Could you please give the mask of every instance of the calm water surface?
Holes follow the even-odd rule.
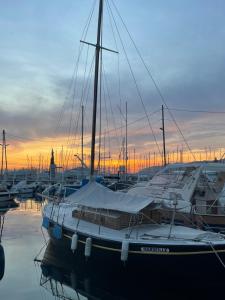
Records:
[[[0,299],[34,300],[39,299],[108,299],[198,299],[224,299],[225,282],[213,282],[213,275],[209,270],[209,276],[212,280],[206,284],[200,280],[194,286],[190,286],[190,280],[182,281],[176,278],[165,278],[163,273],[159,278],[154,278],[154,274],[128,274],[118,271],[113,271],[107,266],[88,267],[83,263],[75,261],[70,252],[66,253],[54,247],[51,243],[45,244],[45,239],[48,240],[47,233],[41,231],[41,204],[32,200],[21,203],[19,208],[8,211],[5,215],[5,220],[0,251],[0,278],[3,276],[0,281]],[[5,256],[5,270],[3,275],[3,265],[1,250],[4,250]]]

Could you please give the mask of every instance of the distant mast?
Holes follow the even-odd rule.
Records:
[[[128,144],[127,135],[128,131],[127,116],[127,102],[126,100],[125,107],[125,118],[126,126],[126,130],[125,137],[126,135],[125,144],[125,180],[127,180],[128,166]]]
[[[84,159],[84,150],[83,143],[84,129],[84,125],[83,127],[84,123],[84,106],[82,104],[82,116],[81,120],[82,118],[81,123],[82,123],[81,126],[81,152],[82,168],[82,177],[83,175]]]
[[[162,104],[162,127],[160,129],[162,130],[163,140],[163,159],[164,165],[165,167],[167,163],[166,156],[166,152],[165,137],[165,128],[164,113],[164,107]]]
[[[54,159],[54,153],[53,148],[51,154],[50,166],[49,171],[50,181],[53,182],[55,181],[56,173],[56,165]]]
[[[7,155],[7,148],[8,144],[6,144],[6,135],[5,130],[3,130],[2,135],[2,144],[0,144],[2,147],[2,151],[1,168],[1,177],[3,180],[3,176],[5,172],[6,174],[8,170]]]

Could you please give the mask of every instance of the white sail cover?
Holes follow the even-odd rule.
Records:
[[[126,193],[120,192],[114,192],[107,188],[102,185],[95,182],[91,182],[81,188],[76,192],[67,197],[66,200],[67,203],[75,204],[79,206],[83,206],[92,208],[97,209],[106,209],[124,212],[128,213],[135,214],[153,202],[153,198],[144,196],[130,195]]]

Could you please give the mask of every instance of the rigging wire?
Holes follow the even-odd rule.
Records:
[[[108,8],[113,20],[117,33],[123,49],[123,51],[129,67],[137,92],[138,95],[141,101],[142,106],[147,118],[148,124],[152,133],[153,136],[160,156],[162,156],[162,154],[160,150],[160,148],[155,135],[149,118],[147,112],[142,96],[135,76],[129,59],[127,54],[120,34],[118,28],[114,15],[113,15],[111,7],[108,1],[106,1],[107,5],[107,9]]]
[[[73,85],[74,80],[76,82],[77,71],[80,58],[83,47],[83,44],[79,44],[78,55],[76,65],[73,72],[72,79],[70,83],[68,91],[64,102],[61,110],[59,114],[57,126],[55,131],[56,131],[60,128],[64,111],[66,105],[66,101],[69,99],[69,95]],[[97,0],[94,0],[92,5],[91,10],[87,19],[86,23],[84,27],[81,35],[81,39],[85,39],[90,25],[91,20],[93,15]]]
[[[73,125],[72,123],[72,119],[69,121],[71,121],[70,126],[70,132],[72,131],[72,127],[74,124],[75,130],[75,132],[77,132],[79,124],[81,109],[83,102],[83,101],[85,90],[86,75],[88,59],[89,51],[89,45],[87,48],[87,52],[85,61],[84,74],[83,82],[81,94],[79,106],[79,108],[77,112],[77,117],[73,120],[75,120]],[[69,144],[70,140],[70,136],[69,135],[67,144]]]
[[[74,121],[74,134],[75,138],[71,135],[67,140],[67,146],[68,148],[69,144],[74,142],[75,140],[80,141],[80,138],[77,138],[79,123],[81,111],[81,107],[84,102],[84,100],[83,100],[87,89],[89,86],[89,82],[92,76],[91,74],[92,74],[94,60],[94,56],[93,54],[91,65],[88,76],[87,75],[86,86],[84,87],[84,91],[83,98],[80,99],[78,113],[77,111],[77,116]],[[68,160],[72,154],[73,150],[70,150],[69,154],[68,155],[68,150],[67,148],[65,158],[67,161],[68,164]],[[87,105],[85,105],[84,110],[86,106]],[[86,102],[87,104],[87,101]]]
[[[41,141],[40,139],[30,138],[20,136],[12,134],[8,132],[7,133],[7,134],[9,137],[16,138],[19,140],[30,141],[35,141],[39,142]],[[146,120],[146,116],[142,116],[144,117],[141,117],[132,121],[128,122],[128,126],[132,125],[136,123],[144,120],[145,118]],[[126,127],[123,125],[115,128],[109,129],[106,132],[107,134],[116,130],[118,131],[119,130]],[[161,111],[161,107],[160,109],[158,109],[153,112],[148,114],[150,118],[151,115],[152,116]],[[73,138],[72,141],[78,141],[81,139],[79,138]],[[90,137],[88,136],[86,137],[83,138],[85,139],[90,139]],[[50,140],[51,143],[55,142],[54,140]],[[59,147],[61,148],[61,144]],[[87,119],[86,121],[88,121]]]
[[[107,85],[103,84],[103,92],[104,98],[103,96],[104,101],[105,115],[107,130],[107,133],[109,133],[109,120],[107,107],[106,98],[106,86]],[[103,83],[105,82],[105,78],[103,75]],[[105,137],[106,131],[104,131],[104,139]]]
[[[194,159],[195,160],[196,160],[195,156],[190,147],[178,124],[174,116],[171,111],[170,111],[163,95],[159,87],[150,70],[150,69],[145,62],[142,56],[140,51],[137,46],[128,29],[118,9],[113,0],[111,0],[112,3],[122,23],[132,42],[144,66],[154,85],[162,101],[168,110],[169,113],[175,124],[185,143],[187,147]]]
[[[117,58],[117,64],[118,82],[118,93],[120,104],[119,102],[120,110],[122,109],[122,104],[121,87],[121,83],[120,66],[120,60],[119,49],[118,44],[116,39],[116,35],[113,27],[111,15],[109,14],[109,10],[107,10],[108,14],[110,27],[112,34],[115,45],[116,50],[118,53]],[[120,117],[120,121],[122,127],[123,121],[123,120],[121,116]],[[123,135],[122,129],[121,128],[121,138]]]
[[[88,78],[86,82],[86,86],[85,90],[84,97],[80,103],[79,106],[78,115],[76,119],[75,120],[75,130],[74,137],[71,137],[71,141],[69,142],[73,143],[73,141],[76,145],[76,141],[80,141],[80,138],[77,138],[78,132],[78,128],[81,111],[81,107],[83,103],[84,105],[84,113],[87,106],[87,102],[89,97],[91,82],[91,78],[93,77],[94,65],[94,59],[95,55],[93,55],[92,61],[89,73]],[[69,160],[71,155],[72,155],[73,150],[71,150],[68,156],[68,160]],[[88,137],[84,137],[84,139],[90,140],[90,139],[89,135]],[[88,121],[90,120],[86,120],[86,123],[90,122]],[[84,98],[85,98],[85,104],[84,103]],[[85,93],[86,93],[86,97],[85,97]],[[68,142],[67,147],[69,144]],[[67,162],[68,164],[68,161]]]
[[[72,124],[74,112],[75,100],[77,92],[78,77],[79,63],[80,65],[81,56],[84,45],[85,44],[80,44],[79,47],[78,56],[75,69],[74,72],[74,77],[75,77],[72,83],[74,82],[74,85],[72,97],[72,107],[70,115],[69,125],[68,128],[68,133],[67,144],[68,146],[72,130]],[[80,38],[85,40],[88,32],[93,15],[97,0],[94,0],[93,5],[92,7],[87,21],[81,36],[82,37]]]
[[[110,94],[109,89],[108,81],[107,80],[106,73],[104,67],[104,63],[103,66],[103,73],[105,81],[106,91],[107,89],[107,94],[110,106],[111,113],[114,126],[115,134],[117,141],[119,144],[119,140],[116,128],[116,125],[114,113],[112,107],[112,103]],[[110,146],[110,141],[109,143],[109,148]],[[108,125],[107,126],[108,128]]]
[[[193,113],[200,113],[215,114],[225,114],[225,111],[217,111],[201,110],[192,110],[180,108],[166,108],[167,110],[180,111],[188,112]]]
[[[116,51],[118,52],[117,59],[117,71],[118,77],[117,75],[118,81],[118,89],[119,103],[119,107],[121,111],[122,109],[122,104],[121,87],[121,83],[120,66],[120,58],[118,44],[116,38],[116,34],[115,34],[113,26],[112,21],[111,15],[110,15],[108,10],[107,9],[109,22],[110,23],[110,27],[112,34],[115,45]],[[120,145],[123,143],[123,129],[122,125],[123,123],[123,119],[121,115],[120,114],[120,118],[121,132],[120,130],[121,141],[117,144]],[[119,160],[121,159],[121,153],[122,149],[121,147],[119,154]],[[118,162],[119,165],[119,161]],[[119,140],[119,137],[118,138]]]

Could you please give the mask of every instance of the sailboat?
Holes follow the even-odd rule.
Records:
[[[202,271],[220,269],[224,272],[225,246],[225,239],[224,235],[186,227],[174,225],[174,214],[170,224],[158,224],[151,219],[152,209],[155,209],[154,197],[118,192],[114,192],[96,182],[94,175],[97,100],[98,96],[99,62],[100,53],[103,48],[101,44],[103,5],[103,0],[99,0],[99,8],[96,49],[95,54],[95,69],[94,92],[92,127],[90,181],[75,193],[69,196],[59,203],[49,202],[43,209],[43,225],[48,231],[50,238],[57,247],[65,247],[73,252],[75,256],[80,256],[88,261],[98,261],[108,267],[116,263],[120,263],[133,271],[138,269],[153,272],[157,270],[170,270],[171,275],[174,271],[188,270],[192,272],[198,270]],[[172,203],[175,209],[177,204],[177,200],[175,196]]]

